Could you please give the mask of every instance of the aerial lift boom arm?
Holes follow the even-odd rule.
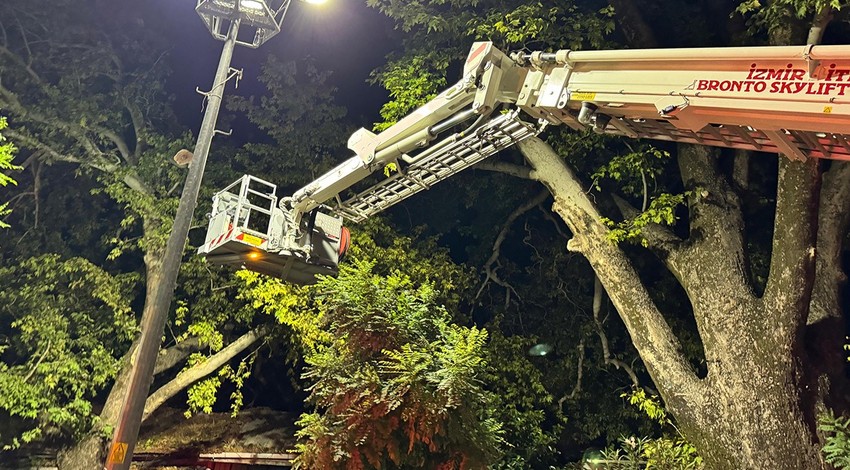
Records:
[[[268,243],[232,253],[221,233],[226,225],[210,226],[206,244],[199,251],[215,261],[218,252],[228,252],[221,262],[251,266],[251,257],[258,252],[265,262],[278,256],[282,271],[273,266],[258,270],[286,278],[295,260],[308,268],[324,263],[332,272],[339,258],[325,255],[316,256],[316,232],[331,242],[326,251],[343,242],[341,218],[359,222],[527,137],[538,134],[548,125],[566,125],[579,131],[588,127],[599,133],[780,153],[796,161],[811,158],[850,159],[850,46],[794,46],[772,47],[543,52],[504,54],[488,42],[477,42],[471,47],[460,81],[377,136],[364,128],[352,134],[347,145],[356,155],[281,201],[281,208],[269,208]],[[347,200],[339,200],[339,194],[392,162],[399,171]],[[331,199],[337,199],[335,210],[337,223],[324,219],[316,230],[316,210]],[[228,215],[230,227],[239,219]]]

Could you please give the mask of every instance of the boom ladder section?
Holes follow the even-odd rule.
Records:
[[[560,51],[547,55],[524,54],[515,58],[521,63],[530,63],[536,68],[529,73],[523,88],[527,95],[519,104],[529,114],[576,128],[590,125],[601,133],[785,154],[791,159],[822,158],[850,160],[850,45],[607,51]]]
[[[337,209],[345,218],[355,222],[363,221],[395,204],[452,176],[502,150],[538,133],[538,128],[519,119],[517,110],[499,115],[480,128],[466,135],[459,133],[452,135],[411,158],[407,158],[409,165],[398,167],[398,173],[376,184],[342,203]]]

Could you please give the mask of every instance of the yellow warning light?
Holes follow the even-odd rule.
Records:
[[[248,254],[249,259],[255,260],[260,258],[260,254],[256,252],[252,252]]]

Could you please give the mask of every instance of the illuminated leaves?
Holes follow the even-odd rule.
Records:
[[[486,330],[452,325],[448,311],[434,303],[438,295],[431,285],[414,283],[409,277],[398,273],[381,276],[374,273],[374,262],[357,261],[351,266],[342,266],[339,279],[326,278],[316,287],[320,293],[316,307],[321,327],[334,340],[308,354],[305,359],[309,366],[303,377],[311,383],[309,401],[317,407],[317,412],[303,415],[299,423],[302,428],[297,435],[305,440],[298,445],[300,465],[309,468],[480,468],[495,457],[499,425],[487,417],[483,407],[486,400],[477,377],[485,365],[483,351],[487,337]]]
[[[850,418],[835,415],[830,409],[818,416],[818,430],[822,432],[825,436],[825,441],[822,450],[825,460],[835,467],[843,469],[850,468]]]
[[[43,436],[70,434],[78,437],[95,423],[91,402],[97,394],[118,372],[120,358],[136,328],[130,305],[130,279],[125,276],[113,276],[82,258],[62,259],[56,255],[45,255],[26,260],[20,264],[0,268],[0,282],[5,286],[0,295],[0,322],[11,326],[10,336],[0,336],[0,409],[14,418],[10,426],[0,431],[0,445],[14,447]]]
[[[381,131],[386,129],[418,107],[435,97],[447,84],[445,76],[448,63],[443,52],[430,51],[422,55],[391,63],[386,69],[379,74],[373,74],[373,80],[378,81],[389,91],[391,100],[383,105],[380,111],[383,122],[374,124],[375,131]]]
[[[789,27],[789,20],[792,16],[801,19],[809,21],[825,8],[832,8],[838,11],[847,5],[840,0],[780,0],[776,1],[754,0],[740,0],[735,12],[743,15],[747,18],[752,34],[761,31],[769,31]]]
[[[648,243],[642,234],[642,230],[650,224],[654,224],[670,226],[674,225],[677,219],[676,211],[679,206],[685,203],[690,196],[694,194],[694,190],[679,194],[669,194],[665,193],[652,200],[648,208],[634,217],[620,222],[615,222],[610,219],[602,217],[602,221],[608,226],[610,230],[607,236],[612,243],[628,242],[638,244],[647,247]]]
[[[657,188],[657,178],[662,174],[665,164],[670,160],[670,153],[650,146],[645,149],[633,150],[625,154],[615,156],[598,168],[591,176],[594,186],[597,190],[601,189],[600,180],[609,178],[617,182],[619,189],[628,195],[641,197],[650,196],[650,192],[655,192]]]
[[[695,192],[691,191],[677,194],[663,192],[659,193],[658,182],[670,158],[670,153],[651,147],[615,156],[596,170],[591,176],[595,190],[602,190],[602,180],[607,179],[613,180],[621,192],[628,196],[642,199],[641,212],[634,216],[618,223],[603,217],[603,221],[610,229],[608,237],[612,243],[628,242],[649,246],[641,232],[648,224],[674,225],[678,219],[676,212],[679,206],[685,203]]]
[[[11,142],[7,142],[5,138],[0,133],[0,188],[12,184],[17,184],[15,180],[3,172],[11,170],[18,170],[21,168],[11,163],[17,149]],[[0,218],[6,215],[10,212],[7,208],[8,203],[0,203]],[[7,127],[7,123],[6,118],[0,116],[0,132]],[[0,219],[0,228],[8,228],[9,226]]]

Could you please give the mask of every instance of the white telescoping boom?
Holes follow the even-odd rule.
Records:
[[[272,184],[247,175],[216,195],[205,244],[198,250],[212,262],[235,265],[301,283],[312,283],[316,274],[335,274],[340,257],[349,243],[342,219],[359,222],[477,163],[499,151],[542,131],[546,126],[564,124],[580,131],[588,127],[599,133],[779,153],[797,161],[812,158],[850,160],[850,46],[799,46],[683,49],[539,52],[504,54],[487,41],[474,43],[465,62],[461,80],[377,136],[364,128],[352,134],[347,145],[356,155],[279,202]],[[391,163],[400,171],[342,202],[339,194]],[[322,205],[335,199],[333,209]]]

